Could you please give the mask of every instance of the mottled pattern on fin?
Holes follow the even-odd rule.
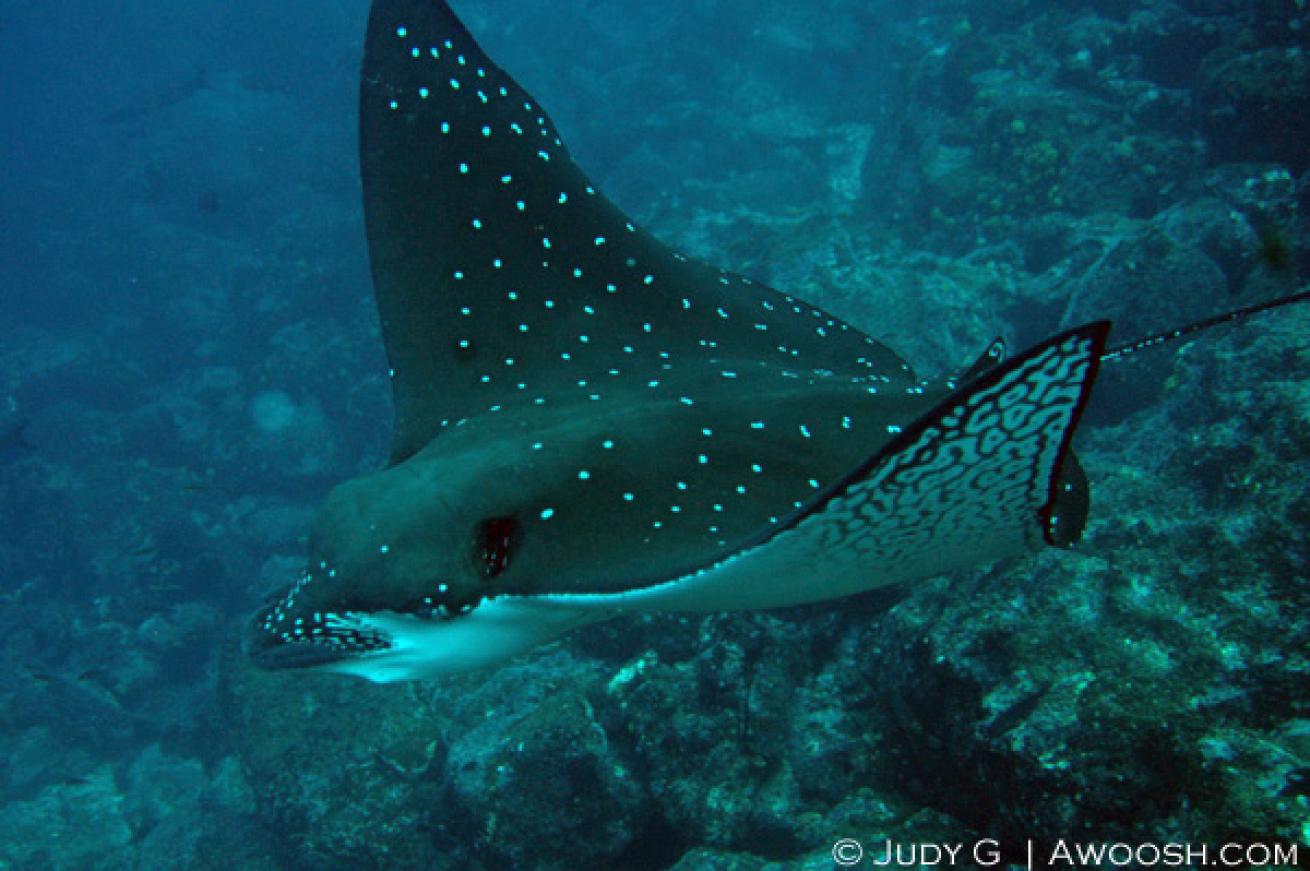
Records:
[[[376,293],[392,376],[397,418],[392,462],[407,458],[447,427],[479,415],[508,413],[532,403],[607,402],[613,395],[608,386],[654,382],[676,399],[683,373],[698,373],[711,366],[734,372],[745,365],[772,367],[778,379],[817,372],[887,390],[915,383],[907,366],[890,350],[824,311],[742,278],[678,255],[632,224],[578,169],[546,112],[482,51],[443,1],[435,0],[376,0],[370,19],[361,86],[361,167],[368,238]]]
[[[865,471],[858,472],[814,514],[815,529],[829,549],[857,554],[861,560],[901,577],[919,577],[1020,552],[1050,539],[1050,520],[1062,464],[1097,371],[1110,324],[1097,322],[1051,338],[957,391],[885,447]]]

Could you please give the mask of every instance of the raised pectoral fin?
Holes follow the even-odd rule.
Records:
[[[1060,489],[1073,432],[1089,396],[1110,324],[1100,321],[1053,337],[961,388],[910,426],[842,484],[795,527],[811,527],[831,549],[849,548],[899,580],[973,565],[1018,552],[1041,543],[1066,543],[1069,533],[1052,527],[1062,505]]]

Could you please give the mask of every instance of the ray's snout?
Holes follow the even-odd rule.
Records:
[[[272,670],[306,668],[331,664],[347,658],[344,651],[326,646],[303,641],[286,641],[279,632],[266,628],[275,610],[271,605],[259,610],[246,625],[242,643],[243,652],[259,667]]]

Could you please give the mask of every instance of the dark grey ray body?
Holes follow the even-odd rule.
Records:
[[[682,257],[630,223],[577,169],[544,109],[485,56],[443,1],[376,0],[370,19],[361,88],[361,170],[374,282],[392,374],[397,423],[389,469],[338,487],[318,515],[307,576],[256,621],[256,655],[267,664],[313,664],[424,647],[424,662],[389,673],[349,668],[379,680],[441,672],[435,651],[461,666],[483,662],[463,649],[482,645],[509,653],[612,611],[667,607],[751,607],[820,600],[1070,539],[1086,506],[1080,473],[1064,459],[1104,341],[1104,324],[1056,337],[1008,364],[988,355],[966,373],[967,385],[920,383],[896,353],[820,309],[746,279]],[[526,602],[590,609],[560,616],[522,610]],[[448,624],[460,634],[437,639],[431,627]]]
[[[392,462],[401,461],[431,442],[435,455],[458,449],[440,432],[464,419],[467,426],[541,433],[520,459],[530,477],[542,473],[560,478],[549,504],[496,507],[523,516],[525,551],[500,581],[519,591],[540,583],[590,590],[626,587],[700,564],[712,553],[793,512],[820,487],[856,464],[929,405],[902,359],[836,317],[773,290],[679,256],[633,224],[594,187],[572,161],[546,111],[483,54],[462,25],[441,3],[390,3],[372,20],[361,93],[361,158],[375,286],[394,379],[397,425]],[[585,541],[596,548],[594,562],[566,553]]]
[[[610,386],[662,378],[664,396],[675,390],[677,381],[712,367],[733,371],[744,365],[777,374],[823,370],[849,382],[905,387],[914,382],[907,366],[889,349],[825,312],[750,281],[680,257],[634,225],[591,185],[573,161],[545,110],[487,58],[444,4],[415,1],[374,6],[361,94],[361,161],[370,250],[384,334],[395,375],[397,425],[393,461],[403,458],[431,440],[443,422],[484,413],[491,407],[545,394],[564,401]]]

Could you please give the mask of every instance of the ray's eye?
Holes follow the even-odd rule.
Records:
[[[509,567],[513,555],[521,541],[522,529],[518,521],[512,517],[497,517],[484,520],[478,525],[475,535],[475,556],[483,578],[488,579],[496,577]]]

